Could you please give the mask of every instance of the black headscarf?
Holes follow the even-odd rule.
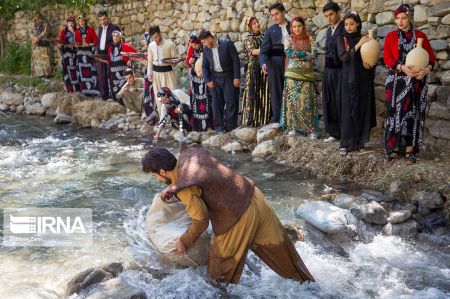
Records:
[[[358,25],[356,32],[350,33],[348,33],[345,29],[344,31],[344,35],[346,38],[351,48],[355,47],[355,46],[359,41],[361,38],[361,34],[362,24],[361,19],[357,12],[353,11],[349,11],[351,12],[346,13],[343,20],[344,23],[346,19],[352,19],[359,24]]]

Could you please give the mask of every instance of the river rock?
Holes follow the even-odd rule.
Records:
[[[9,109],[9,105],[5,104],[0,104],[0,111],[9,111],[10,107]]]
[[[200,132],[194,131],[192,131],[188,133],[187,138],[193,142],[197,143],[201,143],[201,138],[202,136]]]
[[[275,153],[276,151],[275,142],[272,140],[267,140],[258,144],[255,148],[252,153],[252,156],[261,157],[266,157],[271,155]]]
[[[248,143],[252,143],[256,141],[257,136],[257,132],[256,128],[244,127],[245,128],[241,128],[233,130],[232,133],[235,137],[244,142]]]
[[[418,225],[416,221],[412,220],[408,220],[408,221],[398,224],[387,223],[383,228],[383,234],[389,236],[409,236],[417,234],[418,230]]]
[[[275,123],[271,123],[273,124],[269,124],[263,127],[257,131],[257,142],[258,144],[268,140],[274,139],[277,134],[278,134],[279,130],[279,124]]]
[[[219,135],[214,135],[203,141],[202,142],[202,146],[213,149],[217,149],[220,148],[221,142],[221,136]]]
[[[333,204],[339,207],[344,209],[348,209],[357,202],[358,202],[358,200],[355,196],[343,193],[336,196],[333,201]]]
[[[305,223],[302,230],[303,231],[304,241],[309,243],[315,245],[318,250],[325,253],[334,252],[342,256],[347,257],[348,255],[347,251],[341,245],[330,238],[331,235],[323,232],[318,229],[312,225]]]
[[[45,110],[41,103],[35,103],[27,107],[26,112],[27,114],[36,115],[43,115],[45,114]]]
[[[416,211],[420,214],[428,214],[431,210],[443,207],[445,203],[445,199],[444,198],[440,192],[432,192],[432,193],[424,191],[420,191],[420,192],[415,193],[411,199],[412,203],[417,205],[418,207],[418,211]]]
[[[57,108],[56,99],[57,101],[57,93],[55,92],[51,93],[48,93],[43,95],[41,99],[41,103],[42,105],[45,109],[52,108]]]
[[[23,113],[25,109],[24,105],[21,105],[17,106],[16,110],[16,114],[21,114]]]
[[[9,105],[14,105],[16,106],[24,104],[24,99],[22,95],[18,93],[15,93],[7,92],[6,91],[2,93],[0,97],[0,103],[2,103],[11,106]]]
[[[221,147],[222,150],[228,152],[241,152],[245,149],[244,148],[238,141],[233,141]]]
[[[100,125],[101,124],[99,120],[97,119],[92,119],[90,125],[92,128],[98,128]]]
[[[121,278],[114,278],[103,282],[99,284],[86,295],[85,299],[108,299],[112,298],[147,299],[147,297],[144,291],[130,284]]]
[[[411,216],[411,211],[409,210],[400,210],[398,211],[391,211],[388,216],[387,221],[392,224],[396,224],[404,222],[410,218]]]
[[[372,200],[372,202],[356,206],[352,206],[351,210],[352,214],[356,216],[359,219],[367,223],[382,225],[387,224],[387,213],[385,209],[378,203]]]
[[[342,209],[324,201],[312,201],[299,206],[296,211],[296,215],[323,232],[331,234],[343,233],[350,231],[355,231],[355,225],[356,219],[348,210]]]
[[[69,296],[76,293],[78,294],[80,291],[100,282],[113,278],[123,271],[123,266],[119,263],[112,263],[106,265],[90,268],[81,272],[76,275],[67,283],[66,290],[66,295]]]
[[[54,118],[54,122],[57,123],[61,124],[65,123],[69,123],[73,122],[73,120],[72,116],[63,113],[60,113]]]
[[[364,192],[359,196],[366,200],[370,202],[370,201],[381,202],[391,202],[395,199],[393,197],[382,193],[377,191],[371,190],[364,190]]]
[[[412,217],[414,220],[418,222],[420,228],[425,231],[430,233],[434,233],[438,228],[442,227],[446,227],[448,223],[448,219],[446,213],[441,211],[437,211],[439,212],[434,212],[430,214],[425,215],[421,215],[417,214]]]

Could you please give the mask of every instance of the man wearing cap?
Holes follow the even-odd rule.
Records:
[[[159,91],[163,87],[167,87],[172,90],[176,89],[177,85],[175,75],[172,64],[164,62],[163,59],[177,58],[178,57],[175,45],[172,41],[163,38],[159,26],[153,26],[149,28],[149,34],[152,40],[148,47],[147,72],[148,80],[152,82],[155,91]],[[162,105],[159,97],[156,101],[158,113],[161,115],[161,107]]]
[[[322,10],[330,25],[327,31],[326,41],[325,66],[323,74],[322,89],[322,96],[323,116],[326,132],[331,136],[323,141],[330,142],[340,139],[340,123],[341,87],[341,77],[342,63],[338,57],[337,48],[337,41],[344,33],[344,22],[341,21],[340,8],[335,2],[329,2],[324,6]]]
[[[142,104],[144,93],[144,85],[145,83],[143,78],[136,78],[132,69],[129,68],[125,70],[124,75],[126,82],[116,96],[117,99],[122,100],[124,104],[127,109],[135,112],[141,115],[142,111]]]
[[[98,32],[99,41],[98,50],[98,55],[107,55],[109,48],[113,42],[112,37],[112,32],[116,30],[121,30],[118,26],[113,24],[109,22],[108,14],[104,9],[97,14],[100,25]],[[104,100],[107,100],[109,97],[108,68],[108,64],[99,60],[97,63],[97,70],[99,82],[99,90],[101,95]]]

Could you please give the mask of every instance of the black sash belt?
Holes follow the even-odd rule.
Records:
[[[167,66],[163,66],[153,65],[153,71],[158,72],[169,72],[173,70],[172,66],[168,65]]]
[[[276,56],[285,56],[285,54],[284,49],[271,49],[269,52],[269,56],[271,57]]]

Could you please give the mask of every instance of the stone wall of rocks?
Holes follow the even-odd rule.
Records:
[[[185,53],[188,36],[194,30],[209,29],[217,33],[219,37],[227,37],[235,42],[241,58],[243,58],[243,40],[249,35],[245,31],[245,22],[248,16],[255,16],[260,20],[263,29],[272,24],[267,8],[274,0],[192,0],[188,1],[166,0],[147,0],[131,2],[129,1],[106,8],[110,13],[113,22],[123,27],[126,39],[136,47],[144,51],[141,44],[142,34],[150,25],[159,25],[166,36],[175,41],[180,54]],[[442,148],[450,146],[450,60],[450,0],[336,0],[344,11],[353,10],[360,12],[363,22],[363,33],[372,28],[376,30],[378,39],[382,45],[388,32],[395,29],[393,10],[401,3],[412,3],[415,8],[414,22],[418,28],[426,33],[438,58],[435,69],[429,77],[430,108],[428,112],[426,142],[431,145]],[[323,48],[325,42],[327,22],[321,11],[327,0],[289,0],[284,2],[289,16],[300,15],[307,19],[307,27],[315,37],[318,44]],[[43,14],[50,20],[54,42],[58,37],[58,33],[67,16],[79,14],[60,5],[42,8]],[[381,56],[376,71],[376,88],[378,127],[382,127],[384,119],[384,110],[385,95],[383,86],[387,71]],[[27,30],[30,24],[23,12],[17,12],[7,39],[20,42],[28,41]],[[89,9],[88,17],[91,25],[97,27],[96,14],[102,7],[94,6]],[[316,76],[320,89],[321,71],[323,67],[323,49],[316,65]],[[55,63],[59,62],[59,53],[54,46]],[[181,83],[185,83],[187,78],[182,76]]]

